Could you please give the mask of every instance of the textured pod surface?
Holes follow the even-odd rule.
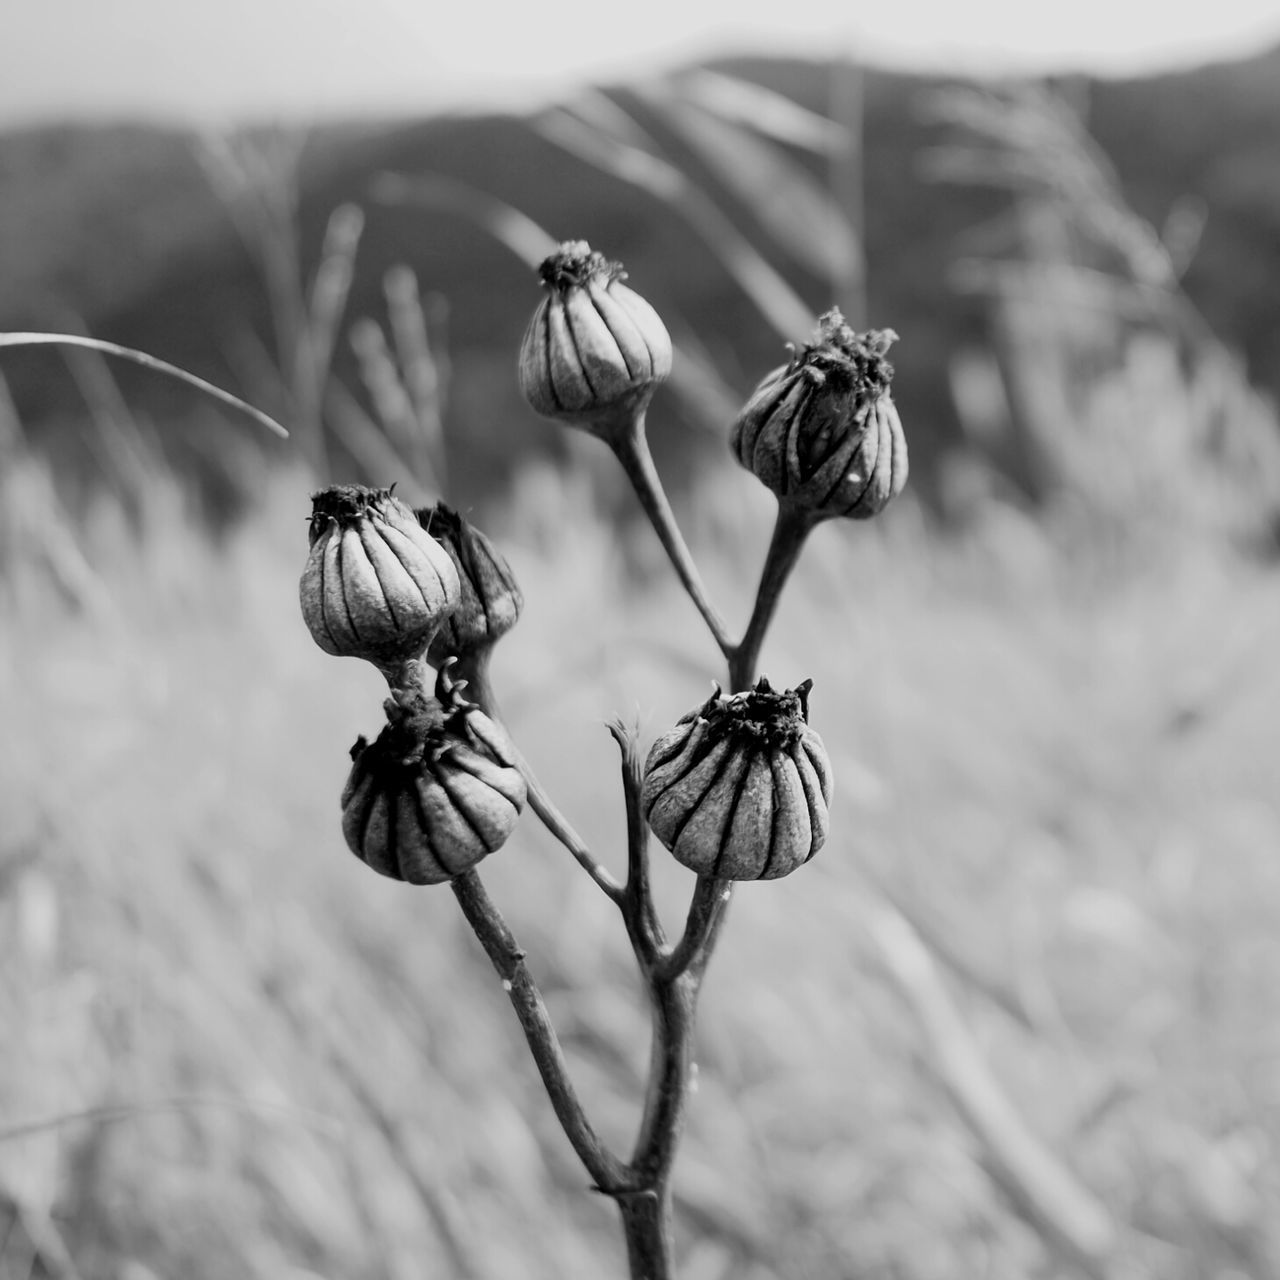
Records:
[[[763,677],[752,691],[725,697],[718,692],[655,743],[645,763],[641,805],[652,831],[680,862],[700,875],[740,880],[771,879],[787,875],[814,855],[826,840],[832,780],[826,752],[819,735],[807,723],[808,680],[793,690],[777,693]]]
[[[784,502],[824,517],[867,517],[877,514],[905,485],[908,473],[907,448],[898,413],[888,389],[894,371],[884,355],[897,336],[890,330],[855,333],[836,309],[821,317],[815,339],[787,365],[774,370],[760,382],[732,427],[731,447],[736,458]]]
[[[457,513],[443,503],[416,510],[418,522],[448,553],[457,571],[460,584],[460,601],[456,610],[444,620],[428,647],[427,660],[439,668],[449,657],[466,655],[493,644],[514,626],[523,608],[523,596],[509,564],[488,538]]]
[[[671,373],[673,348],[665,326],[650,304],[623,283],[626,277],[622,267],[590,249],[585,241],[563,243],[541,266],[540,273],[547,292],[525,332],[519,359],[520,386],[531,406],[543,416],[561,419],[590,429],[590,418],[617,406],[646,402],[656,385]]]
[[[361,738],[352,749],[352,767],[342,796],[343,832],[350,850],[382,875],[415,884],[440,884],[467,870],[503,845],[515,826],[526,799],[526,782],[515,764],[510,744],[501,728],[458,695],[442,671],[436,699],[387,703],[388,724],[372,744]]]
[[[412,510],[392,496],[390,490],[341,485],[313,494],[309,555],[298,589],[303,617],[316,643],[329,654],[362,657],[379,664],[419,655],[442,622],[458,607],[462,593],[457,571],[448,553],[422,528]]]

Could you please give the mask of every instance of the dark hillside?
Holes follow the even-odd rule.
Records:
[[[1180,197],[1201,200],[1206,217],[1203,235],[1185,278],[1187,290],[1218,333],[1247,356],[1252,378],[1280,399],[1280,50],[1253,59],[1140,81],[1098,82],[1092,89],[1089,120],[1093,133],[1111,155],[1132,204],[1159,227]]]
[[[346,200],[364,204],[368,217],[349,315],[383,315],[380,278],[397,261],[412,264],[424,289],[448,296],[454,377],[450,429],[457,473],[484,490],[500,484],[521,453],[510,448],[512,422],[539,448],[555,448],[558,438],[524,409],[515,386],[514,353],[537,290],[526,268],[484,233],[453,214],[368,204],[370,181],[380,171],[448,174],[522,209],[557,236],[585,237],[621,259],[676,332],[691,328],[718,358],[729,382],[742,394],[781,354],[778,340],[691,230],[657,202],[544,141],[522,119],[491,115],[318,132],[311,139],[301,177],[300,221],[305,257],[312,260],[330,210]],[[233,354],[248,324],[266,340],[271,328],[256,270],[194,156],[195,140],[180,134],[115,129],[42,131],[0,140],[0,327],[48,328],[73,311],[99,336],[135,345],[252,393]],[[1089,119],[1135,207],[1158,226],[1184,195],[1201,198],[1208,213],[1203,240],[1187,276],[1188,290],[1224,338],[1247,353],[1254,378],[1280,396],[1280,50],[1265,59],[1140,81],[1088,85]],[[982,332],[981,307],[949,290],[946,267],[961,233],[990,211],[990,195],[927,183],[920,173],[920,151],[939,139],[923,108],[935,81],[874,71],[865,84],[865,206],[870,322],[899,330],[897,394],[912,435],[914,473],[927,494],[937,458],[958,439],[947,383],[947,358],[960,342]],[[55,356],[13,354],[4,366],[28,422],[66,417],[75,395]],[[756,80],[819,112],[828,109],[829,72],[811,62],[750,59],[718,63],[719,69]],[[129,395],[167,417],[181,418],[188,393],[126,368],[119,373]],[[816,312],[831,304],[830,285],[779,262]],[[687,438],[670,395],[654,432],[660,453]],[[644,107],[619,89],[613,96],[640,116]],[[749,227],[752,211],[738,207],[730,215]]]

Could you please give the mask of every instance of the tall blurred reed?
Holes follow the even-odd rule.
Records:
[[[1153,538],[1267,540],[1280,508],[1280,435],[1274,410],[1249,384],[1241,360],[1217,337],[1180,284],[1194,251],[1205,212],[1193,201],[1175,207],[1162,233],[1130,207],[1107,156],[1089,134],[1079,106],[1045,85],[1013,83],[1002,87],[961,86],[932,95],[928,113],[949,129],[951,141],[923,158],[926,174],[943,183],[989,186],[1008,196],[1000,213],[969,233],[951,273],[954,288],[987,299],[991,359],[1003,394],[994,399],[961,395],[958,403],[975,443],[1006,450],[1032,496],[1051,506],[1080,545],[1141,544]],[[983,356],[969,350],[958,373],[972,372]]]
[[[350,339],[370,407],[345,386],[334,370],[364,226],[364,211],[354,203],[342,204],[329,215],[315,265],[308,277],[299,225],[301,171],[305,153],[305,134],[278,131],[207,135],[199,152],[208,178],[227,209],[262,278],[272,325],[273,351],[265,351],[250,332],[241,334],[241,358],[258,397],[289,422],[306,464],[318,478],[334,476],[334,444],[367,476],[398,474],[411,479],[424,496],[438,494],[445,475],[444,411],[448,373],[444,351],[447,309],[439,295],[421,296],[414,272],[404,265],[390,269],[384,282],[391,342],[377,319],[361,317],[350,324]]]

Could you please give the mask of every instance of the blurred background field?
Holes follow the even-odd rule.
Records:
[[[525,589],[526,616],[497,652],[495,678],[519,744],[596,851],[618,870],[623,836],[617,767],[603,722],[638,715],[646,743],[706,692],[719,657],[594,443],[538,422],[518,401],[514,353],[537,292],[529,266],[545,226],[620,256],[674,331],[681,365],[650,415],[655,449],[715,598],[741,624],[769,530],[768,495],[727,460],[727,422],[753,383],[826,305],[900,332],[895,392],[912,449],[914,485],[875,527],[823,527],[803,560],[762,665],[777,682],[814,677],[813,717],[837,764],[834,838],[801,875],[741,890],[704,992],[697,1092],[675,1188],[685,1278],[1266,1277],[1280,1273],[1277,804],[1280,442],[1273,405],[1280,333],[1280,92],[1278,54],[1145,81],[982,87],[795,61],[733,62],[585,95],[534,114],[209,137],[142,129],[39,128],[0,136],[0,330],[71,329],[135,345],[234,387],[292,427],[281,445],[173,385],[84,352],[4,352],[0,434],[0,1278],[602,1277],[621,1273],[613,1207],[593,1197],[547,1106],[503,993],[447,893],[381,882],[345,851],[337,818],[350,743],[379,725],[380,677],[315,649],[296,610],[310,489],[332,480],[392,481],[415,502],[442,491],[501,543]],[[619,1147],[629,1144],[647,1046],[646,1017],[613,909],[530,817],[484,873],[533,962],[590,1111]],[[661,861],[662,897],[675,920],[691,877]]]

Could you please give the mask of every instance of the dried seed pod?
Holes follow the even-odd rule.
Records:
[[[839,517],[867,518],[876,515],[904,488],[908,473],[907,447],[900,420],[888,388],[894,371],[884,355],[897,335],[891,330],[854,332],[835,308],[821,317],[814,341],[759,383],[732,428],[731,446],[737,460],[777,495],[780,501],[822,518]]]
[[[516,624],[523,606],[523,596],[508,563],[487,537],[444,503],[416,510],[416,516],[421,525],[448,553],[458,573],[461,595],[459,606],[441,625],[427,651],[427,660],[438,668],[451,656],[467,656],[491,646]]]
[[[440,884],[471,868],[502,845],[512,832],[526,799],[526,785],[504,731],[463,697],[450,679],[447,665],[438,673],[435,697],[404,695],[385,703],[389,722],[372,744],[361,737],[352,749],[353,765],[342,796],[343,832],[350,849],[380,874],[415,884]]]
[[[565,242],[541,264],[540,274],[547,291],[524,336],[519,361],[519,385],[536,412],[600,434],[620,409],[636,412],[646,406],[655,388],[672,370],[672,345],[664,324],[649,303],[621,282],[627,278],[621,265],[607,260],[584,241]]]
[[[820,737],[808,724],[808,679],[792,690],[776,693],[763,677],[752,690],[726,697],[718,691],[655,743],[645,764],[641,805],[654,834],[683,864],[700,875],[740,880],[771,879],[787,875],[814,855],[826,840],[831,789],[830,763]]]
[[[447,552],[422,528],[412,510],[392,496],[391,490],[341,485],[313,494],[309,556],[300,583],[300,600],[305,620],[317,644],[329,654],[362,657],[385,668],[420,655],[441,623],[456,609],[462,597],[458,574]]]

